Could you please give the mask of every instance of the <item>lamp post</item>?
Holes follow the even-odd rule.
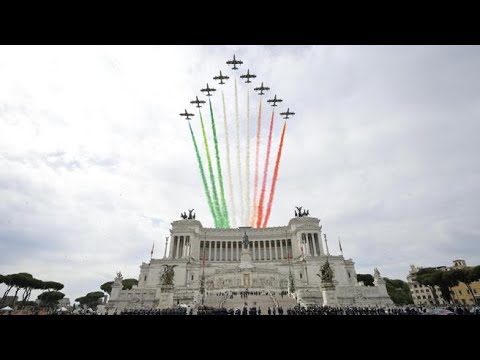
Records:
[[[200,281],[200,292],[202,296],[202,305],[204,304],[205,292],[205,277],[204,273],[205,267],[205,259],[206,239],[206,231],[205,233],[205,237],[203,249],[202,254],[202,273]]]
[[[289,268],[289,277],[288,290],[290,294],[294,292],[295,292],[294,278],[291,269],[291,261],[292,255],[288,248],[288,234],[286,229],[285,231],[286,249],[287,253],[287,257]]]

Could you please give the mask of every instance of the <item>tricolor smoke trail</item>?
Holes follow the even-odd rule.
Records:
[[[218,180],[220,189],[221,203],[221,227],[229,228],[228,213],[225,197],[222,172],[219,153],[218,142],[214,117],[210,97],[209,99],[210,112],[211,118],[211,122],[214,141],[216,160]]]
[[[247,90],[247,134],[246,145],[247,149],[246,154],[246,177],[245,181],[246,187],[246,211],[245,218],[243,224],[245,225],[249,223],[250,219],[251,208],[250,203],[250,113],[249,94],[249,90]]]
[[[195,137],[190,123],[189,121],[190,134],[191,132],[192,139],[194,146],[197,159],[199,168],[200,170],[202,180],[204,187],[205,194],[207,198],[208,205],[214,221],[215,227],[219,226],[218,225],[214,210],[210,193],[202,162]]]
[[[253,212],[250,221],[250,226],[255,226],[255,222],[257,213],[258,187],[258,178],[259,156],[260,143],[261,129],[261,116],[262,104],[263,96],[260,97],[259,106],[257,126],[256,147],[255,158],[255,162],[254,185],[254,189],[253,208]]]
[[[201,122],[201,125],[204,141],[207,158],[208,168],[210,177],[213,199],[213,206],[218,226],[222,226],[222,221],[221,214],[216,187],[211,159],[209,151],[208,143],[203,120],[200,109],[199,111],[200,118]]]
[[[276,162],[273,175],[269,199],[265,216],[262,227],[265,228],[268,222],[270,215],[274,197],[275,193],[276,183],[277,183],[279,167],[282,153],[284,138],[285,133],[286,129],[286,122],[285,120],[282,132],[279,146],[277,154]]]
[[[234,87],[235,85],[235,109],[236,127],[237,149],[237,157],[238,175],[239,185],[240,207],[240,214],[241,212],[240,218],[241,226],[244,219],[244,212],[243,191],[242,170],[240,152],[240,128],[238,108],[238,100],[237,83],[235,77]]]
[[[262,185],[258,207],[258,211],[257,215],[256,226],[258,229],[261,225],[263,216],[263,206],[265,195],[265,190],[267,181],[268,171],[269,160],[271,148],[272,133],[274,120],[274,109],[272,109],[272,112],[269,132],[266,156],[264,170]]]
[[[230,151],[229,142],[228,126],[227,121],[226,110],[225,99],[223,89],[222,91],[223,113],[224,118],[225,138],[226,149],[227,159],[227,175],[228,179],[229,193],[230,203],[232,207],[232,215],[231,219],[233,227],[236,227],[236,208],[233,193],[233,189],[231,169]]]

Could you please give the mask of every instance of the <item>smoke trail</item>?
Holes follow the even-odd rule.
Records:
[[[257,213],[257,205],[258,177],[259,155],[260,142],[261,126],[261,113],[263,96],[260,97],[259,105],[258,118],[257,127],[256,148],[255,159],[255,163],[254,186],[253,210],[253,212],[250,221],[250,226],[255,226],[255,221]]]
[[[246,163],[246,177],[245,181],[246,189],[246,212],[245,216],[244,225],[248,224],[250,217],[251,210],[250,206],[250,167],[249,169],[250,163],[250,113],[249,94],[249,90],[247,90],[247,137],[246,142],[247,140]]]
[[[217,221],[213,207],[209,189],[208,184],[206,179],[203,165],[201,159],[196,140],[190,123],[189,121],[189,126],[192,138],[199,167],[206,197],[207,197],[208,205],[214,221],[215,226],[216,228],[218,224]]]
[[[212,190],[213,200],[213,204],[215,215],[217,220],[218,226],[221,226],[221,213],[218,198],[213,170],[209,150],[207,138],[203,121],[200,109],[199,112],[201,123],[202,130],[207,158],[208,167],[210,178]]]
[[[271,144],[272,134],[274,119],[274,109],[272,109],[272,113],[269,132],[268,140],[266,157],[265,161],[264,174],[262,183],[262,187],[258,206],[258,210],[256,223],[256,227],[259,228],[262,222],[263,212],[263,205],[264,201],[266,184],[267,180],[269,160],[271,148]]]
[[[239,185],[240,207],[240,213],[241,211],[240,219],[241,225],[243,225],[244,215],[243,189],[242,172],[241,160],[240,153],[240,127],[238,109],[238,101],[237,84],[236,77],[234,82],[235,88],[235,109],[236,127],[237,149],[237,159],[238,173]]]
[[[274,198],[276,185],[278,177],[278,173],[281,157],[283,146],[284,138],[286,127],[286,122],[285,120],[282,132],[279,146],[277,155],[276,162],[273,175],[269,199],[265,216],[262,227],[265,228],[268,222],[270,216],[272,204]]]
[[[229,228],[228,214],[224,191],[222,171],[221,167],[219,151],[218,146],[218,141],[217,137],[214,117],[210,97],[209,100],[211,118],[212,130],[213,134],[215,149],[217,169],[218,180],[220,189],[221,201],[221,227],[225,228]]]
[[[231,221],[233,227],[236,227],[236,208],[234,200],[232,179],[231,168],[230,152],[229,141],[228,127],[227,123],[226,110],[225,99],[224,94],[222,89],[223,114],[224,116],[225,138],[227,157],[227,173],[228,177],[229,195],[230,201],[232,208],[232,216]]]

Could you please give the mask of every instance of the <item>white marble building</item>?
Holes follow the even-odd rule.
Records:
[[[333,270],[336,300],[339,305],[388,305],[393,304],[387,293],[384,281],[379,276],[375,276],[375,286],[364,286],[357,283],[354,262],[339,255],[327,255],[322,242],[322,227],[319,219],[312,217],[294,217],[285,227],[220,229],[204,228],[199,220],[181,220],[172,222],[170,242],[167,256],[163,259],[153,259],[148,263],[143,262],[140,267],[139,284],[130,290],[121,290],[121,284],[117,280],[112,289],[111,298],[106,305],[107,309],[142,308],[158,308],[161,295],[161,276],[164,270],[164,265],[175,265],[173,285],[173,304],[184,304],[192,306],[201,302],[202,297],[200,293],[202,273],[205,279],[205,296],[212,296],[219,292],[248,290],[257,291],[269,291],[276,294],[289,289],[289,275],[292,275],[295,291],[290,294],[291,298],[302,304],[323,304],[319,269],[328,260]],[[240,260],[245,232],[248,236],[251,264],[242,264]]]

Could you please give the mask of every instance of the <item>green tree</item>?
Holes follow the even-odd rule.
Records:
[[[108,282],[107,282],[101,285],[100,288],[102,290],[110,295],[112,290],[112,286],[114,282],[112,281]]]
[[[20,289],[26,288],[31,280],[32,279],[33,279],[32,275],[28,273],[16,273],[18,274],[13,274],[12,273],[11,278],[13,282],[13,287],[17,288],[16,289],[14,296],[14,300],[16,298]]]
[[[386,284],[387,292],[390,297],[395,304],[400,305],[413,304],[413,299],[411,295],[409,287],[407,283],[401,280],[397,279],[393,280],[393,279],[384,278]]]
[[[131,290],[133,285],[138,285],[138,280],[131,278],[129,279],[124,279],[122,282],[123,287],[122,290]]]
[[[357,281],[363,281],[365,286],[374,286],[374,279],[372,275],[370,274],[357,274]]]
[[[440,287],[442,294],[442,296],[446,301],[456,303],[455,299],[452,295],[452,291],[451,289],[459,284],[459,278],[458,271],[460,270],[453,270],[449,271],[444,271],[442,275]]]
[[[443,272],[442,270],[438,270],[434,268],[424,268],[419,270],[415,277],[415,281],[429,288],[432,294],[435,304],[439,304],[438,296],[436,292],[435,286],[441,286],[442,282],[442,278]]]
[[[64,298],[65,294],[62,293],[57,291],[48,291],[41,293],[38,297],[42,304],[46,305],[49,308],[54,307],[60,299]]]
[[[96,291],[98,292],[91,292],[89,293],[85,296],[75,299],[75,301],[80,303],[80,305],[85,305],[95,310],[98,304],[99,300],[100,299],[104,297],[104,293],[100,291]]]
[[[2,275],[1,277],[1,281],[0,283],[4,283],[7,287],[7,288],[3,295],[1,301],[0,299],[0,304],[3,304],[4,301],[8,295],[10,291],[14,286],[12,275]]]
[[[31,295],[32,290],[35,289],[44,289],[44,282],[41,280],[33,278],[31,278],[26,281],[24,289],[26,289],[25,290],[22,296],[22,302],[21,306],[24,307],[28,301]]]
[[[479,280],[476,275],[478,275],[478,271],[474,268],[463,268],[465,269],[461,269],[457,270],[457,279],[461,282],[465,283],[470,294],[472,297],[474,305],[475,304],[477,303],[473,290],[471,287],[471,283],[477,280]]]
[[[52,281],[44,281],[43,284],[43,289],[47,290],[48,291],[53,291],[51,290],[59,291],[63,289],[64,287],[64,285],[60,283]]]

